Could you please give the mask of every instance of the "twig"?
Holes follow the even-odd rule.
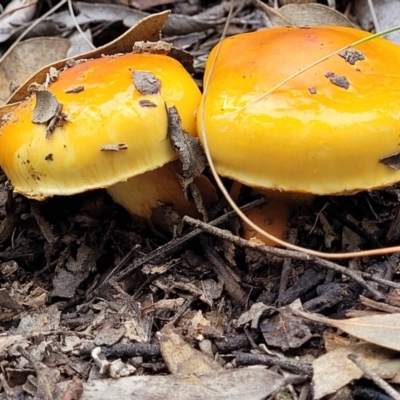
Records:
[[[263,354],[255,354],[240,352],[236,353],[236,362],[238,366],[261,365],[273,366],[276,365],[288,370],[292,371],[296,373],[302,373],[308,376],[312,376],[313,372],[312,367],[306,364],[284,357],[275,357]]]
[[[78,22],[74,13],[73,7],[72,4],[72,0],[68,0],[68,7],[70,14],[71,17],[74,23],[77,30],[89,46],[92,50],[96,49],[96,46],[91,42],[83,31]]]
[[[356,364],[358,368],[360,368],[366,377],[370,379],[379,387],[395,400],[400,400],[400,394],[395,390],[375,372],[367,365],[359,355],[355,354],[349,354],[348,357],[352,362]]]
[[[376,32],[378,32],[381,30],[379,21],[376,14],[374,5],[373,4],[372,0],[367,0],[367,1],[371,14],[374,26]]]
[[[177,322],[184,314],[189,308],[194,301],[198,299],[199,296],[194,295],[186,299],[182,306],[180,308],[167,324],[168,325],[174,326]]]
[[[230,232],[202,222],[187,216],[185,216],[182,221],[213,235],[229,241],[241,247],[248,247],[257,250],[266,254],[272,254],[282,258],[289,257],[297,260],[310,261],[320,266],[336,271],[349,277],[359,284],[360,286],[369,291],[376,300],[381,300],[385,299],[385,295],[366,282],[358,271],[354,271],[329,261],[300,252],[261,245],[251,243],[250,241],[243,239],[234,235]]]
[[[209,245],[204,236],[200,237],[200,242],[204,252],[207,259],[211,264],[219,280],[223,282],[226,291],[229,295],[233,302],[242,307],[245,308],[247,303],[247,295],[238,282],[235,278],[230,268],[226,264],[215,250]]]
[[[118,273],[118,270],[127,262],[132,258],[137,249],[132,249],[107,277],[102,284],[91,293],[88,300],[93,299],[102,291],[106,285],[119,281],[131,273],[136,269],[145,264],[155,260],[161,257],[165,257],[180,248],[183,244],[197,236],[204,231],[201,229],[196,229],[180,238],[176,238],[158,248],[149,254],[136,260],[124,270]],[[212,226],[221,224],[226,221],[231,217],[236,215],[236,211],[232,211],[217,218],[209,223]],[[264,198],[259,198],[243,206],[241,209],[246,210],[264,203]]]
[[[400,309],[399,307],[395,307],[381,302],[377,302],[363,296],[360,296],[361,303],[366,306],[368,307],[388,313],[400,313]]]

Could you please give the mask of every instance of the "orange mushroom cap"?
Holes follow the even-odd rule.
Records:
[[[69,195],[92,189],[108,187],[136,175],[153,170],[177,157],[167,136],[168,125],[166,107],[175,105],[181,117],[183,129],[192,135],[196,134],[194,115],[200,100],[200,92],[194,81],[179,62],[168,56],[152,54],[127,54],[80,62],[76,65],[61,72],[56,80],[47,88],[63,106],[62,110],[67,119],[46,138],[46,124],[32,123],[36,97],[32,96],[15,107],[0,128],[0,165],[18,193],[40,200],[52,195]],[[149,71],[162,83],[158,92],[153,94],[143,94],[135,87],[132,71]],[[100,151],[107,145],[112,149],[120,151]]]
[[[285,79],[319,59],[352,43],[368,36],[367,32],[350,28],[323,26],[307,28],[276,28],[230,37],[214,48],[207,62],[205,80],[209,79],[204,108],[200,107],[197,117],[201,141],[203,122],[211,154],[218,173],[252,187],[304,193],[325,194],[343,194],[390,185],[400,181],[400,170],[381,161],[386,157],[400,152],[400,47],[382,38],[371,40],[341,55],[337,54],[303,72],[265,96],[265,94]]]

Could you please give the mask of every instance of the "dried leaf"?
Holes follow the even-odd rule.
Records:
[[[293,4],[294,3],[298,4],[307,3],[316,3],[316,0],[279,0],[279,5],[282,6],[289,4]]]
[[[382,31],[393,27],[399,24],[400,6],[400,2],[397,0],[381,0],[372,2],[377,21],[380,25],[375,27],[375,31]],[[369,31],[373,23],[370,7],[370,1],[357,1],[353,3],[353,9],[352,13],[357,16],[357,22],[359,22],[363,30]],[[400,31],[394,31],[384,37],[400,45]]]
[[[172,374],[177,374],[179,373],[187,375],[196,374],[219,371],[223,368],[215,361],[199,351],[193,348],[181,338],[178,334],[173,331],[172,327],[166,325],[159,334],[159,337],[161,353],[168,368]]]
[[[142,107],[157,107],[157,105],[153,102],[147,99],[143,99],[139,100],[139,105]]]
[[[120,0],[126,5],[135,7],[141,10],[149,9],[156,6],[175,3],[183,2],[185,0],[127,0]]]
[[[166,55],[170,52],[172,48],[171,44],[161,40],[155,41],[157,42],[139,41],[135,42],[134,46],[133,47],[133,52],[138,54],[142,53],[157,54],[162,54]]]
[[[321,4],[288,4],[276,10],[271,7],[264,5],[262,8],[267,15],[274,27],[275,26],[283,26],[287,25],[298,26],[310,26],[329,25],[338,26],[353,27],[353,24],[344,15],[333,9]]]
[[[265,318],[259,325],[266,343],[270,346],[278,347],[284,350],[284,351],[293,348],[298,348],[312,338],[312,335],[307,325],[293,315],[293,306],[294,305],[280,308],[278,313],[271,317]]]
[[[55,117],[58,109],[59,104],[54,94],[46,90],[41,90],[36,92],[35,91],[36,97],[36,103],[33,111],[33,115],[32,122],[38,124],[43,124],[48,122]]]
[[[399,340],[400,330],[400,314],[381,314],[343,320],[335,320],[296,310],[294,313],[298,315],[313,321],[329,325],[342,330],[350,335],[377,345],[388,348],[393,350],[400,351],[400,344]]]
[[[363,373],[352,361],[348,359],[348,355],[353,353],[362,357],[368,366],[375,368],[382,362],[392,358],[396,353],[367,343],[356,344],[338,348],[320,357],[313,362],[313,367],[314,373],[313,378],[314,398],[319,399],[331,393],[335,393],[341,388],[353,381],[361,378]]]
[[[121,326],[118,328],[108,327],[104,327],[100,329],[96,336],[94,340],[94,344],[97,346],[103,346],[101,345],[109,346],[113,345],[119,342],[125,334],[126,330],[125,326]]]
[[[185,35],[196,32],[201,32],[210,29],[215,29],[217,24],[222,24],[225,20],[218,21],[208,18],[204,18],[197,16],[191,16],[180,14],[171,14],[171,15],[166,22],[162,30],[164,36],[180,36]],[[129,13],[123,21],[125,26],[129,27],[137,23],[136,16]]]
[[[365,54],[360,51],[353,49],[348,49],[344,51],[339,53],[339,57],[340,56],[346,60],[346,61],[352,65],[356,65],[354,64],[358,61],[364,60],[365,58]]]
[[[35,13],[37,4],[37,0],[25,1],[27,0],[12,0],[7,6],[4,10],[0,17],[0,42],[3,42],[10,38],[14,33],[18,31],[20,26],[30,21],[33,17]]]
[[[254,303],[249,310],[243,313],[239,318],[236,324],[239,327],[241,327],[251,323],[252,330],[253,329],[258,329],[259,321],[263,314],[267,311],[271,311],[272,309],[271,307],[264,304],[260,302],[256,303]]]
[[[162,28],[169,15],[168,11],[155,14],[145,18],[139,22],[120,37],[104,46],[98,48],[88,53],[82,54],[76,57],[75,60],[94,58],[98,58],[103,55],[110,55],[120,53],[126,53],[131,51],[134,43],[140,40],[156,41],[159,39],[160,31]],[[64,59],[43,68],[28,79],[10,98],[7,102],[10,103],[20,101],[29,95],[28,87],[35,82],[44,82],[47,74],[51,66],[57,69],[63,68],[68,59]]]
[[[3,354],[8,348],[16,343],[20,343],[27,342],[27,339],[25,338],[21,335],[11,335],[7,336],[4,336],[0,337],[0,353]]]
[[[69,58],[77,56],[83,53],[89,52],[94,48],[88,44],[93,42],[92,38],[92,34],[90,29],[85,29],[87,30],[83,31],[84,37],[81,32],[76,32],[68,38],[70,42],[70,45],[68,49],[67,54],[62,57],[59,57],[57,61],[63,58]]]
[[[76,11],[76,21],[72,18],[69,11],[67,10],[55,14],[45,20],[47,22],[51,22],[57,25],[62,25],[64,30],[75,30],[75,26],[76,22],[80,25],[95,24],[107,22],[113,23],[119,21],[124,21],[128,16],[133,23],[129,27],[136,25],[141,20],[150,14],[118,4],[106,3],[102,3],[74,1],[74,8]]]
[[[127,150],[128,148],[129,147],[125,144],[121,144],[108,144],[100,146],[100,151],[116,151]]]
[[[27,79],[39,69],[46,65],[64,58],[70,45],[69,39],[50,37],[42,37],[27,40],[19,43],[10,49],[4,58],[1,58],[0,65],[0,105],[5,103],[12,93]]]
[[[161,85],[161,81],[155,77],[153,73],[148,71],[137,71],[133,70],[132,72],[133,80],[135,88],[139,91],[140,94],[145,95],[151,95],[159,93]]]
[[[199,188],[194,182],[195,179],[200,177],[206,165],[206,158],[198,138],[193,137],[183,131],[179,114],[175,106],[168,108],[168,134],[171,140],[174,149],[178,155],[182,163],[182,174],[178,174],[178,178],[182,186],[186,198],[193,200],[198,210],[206,221],[208,220],[207,211]]]
[[[286,385],[285,379],[280,375],[262,367],[253,367],[218,371],[207,374],[197,375],[191,379],[183,378],[173,375],[159,375],[153,376],[149,375],[125,377],[117,380],[109,379],[95,379],[84,385],[84,391],[79,400],[99,400],[99,393],[107,393],[107,400],[116,400],[132,398],[132,390],[140,394],[140,400],[168,399],[181,400],[187,399],[206,400],[212,399],[247,400],[262,400],[271,396]]]
[[[350,84],[345,76],[338,76],[333,73],[334,72],[329,72],[324,75],[330,80],[331,84],[332,83],[339,87],[347,90],[350,86]]]
[[[60,379],[60,371],[55,368],[49,368],[44,364],[40,362],[34,362],[33,367],[37,376],[37,389],[36,398],[43,400],[50,400],[54,399],[54,394],[56,385]]]
[[[383,157],[380,160],[379,158],[379,162],[391,168],[396,170],[400,169],[400,152],[387,156]]]
[[[182,163],[183,171],[183,176],[188,185],[190,183],[197,177],[199,177],[206,167],[206,159],[198,138],[193,137],[183,131],[180,118],[177,110],[175,106],[168,108],[168,134],[172,142],[174,150],[177,152]]]
[[[2,308],[6,308],[12,310],[21,310],[22,306],[12,297],[10,295],[7,289],[5,288],[0,288],[0,307]]]
[[[60,327],[60,321],[61,311],[59,311],[55,305],[46,308],[42,308],[40,312],[23,315],[15,332],[22,335],[27,336],[35,332],[50,332],[54,330],[58,330]]]
[[[73,298],[76,290],[79,286],[89,275],[91,270],[96,269],[96,261],[100,256],[98,249],[94,247],[90,247],[84,243],[79,247],[75,260],[71,255],[68,259],[64,268],[59,268],[56,274],[53,278],[53,288],[52,297]]]

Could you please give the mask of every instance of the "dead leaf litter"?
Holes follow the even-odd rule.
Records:
[[[222,198],[207,209],[196,191],[195,180],[201,173],[211,177],[198,141],[184,135],[178,111],[166,104],[169,127],[168,136],[184,166],[180,179],[187,197],[196,203],[204,222],[165,213],[173,226],[160,236],[140,219],[130,216],[102,190],[37,203],[14,193],[4,174],[0,174],[0,351],[2,355],[1,396],[6,399],[95,399],[106,390],[109,400],[132,396],[132,389],[144,399],[165,398],[231,399],[300,398],[335,398],[335,393],[378,393],[382,396],[400,383],[397,365],[400,298],[399,255],[385,257],[333,262],[239,238],[239,223]],[[0,81],[7,90],[0,97],[9,97],[9,82],[15,82],[13,102],[26,98],[30,83],[56,80],[59,71],[84,59],[130,51],[167,53],[194,62],[194,78],[200,83],[208,52],[219,40],[230,2],[172,1],[157,0],[130,2],[123,0],[112,4],[75,2],[78,23],[88,26],[98,50],[63,62],[67,48],[45,60],[46,66],[37,62],[47,45],[42,42],[28,69],[7,78],[7,62],[0,66]],[[296,210],[288,227],[292,241],[306,247],[338,252],[356,248],[369,248],[395,240],[400,189],[396,186],[350,196],[321,198]],[[268,17],[272,24],[350,24],[347,13],[352,2],[337,2],[337,10],[318,4],[287,4],[275,9],[259,1],[238,3],[227,35],[264,28]],[[61,106],[45,86],[31,85],[37,98],[32,122],[46,124],[48,137],[61,123],[70,123]],[[27,22],[48,10],[48,3],[35,14],[36,2],[30,2],[0,17],[0,40],[11,47],[14,36]],[[142,107],[155,107],[152,96],[158,96],[163,84],[146,71],[132,70],[132,83],[143,98],[138,101]],[[66,38],[76,29],[67,9],[62,9],[47,17],[40,36],[61,35]],[[263,201],[245,189],[238,200],[243,208],[257,206]],[[339,55],[353,66],[363,60],[363,53],[352,49]],[[346,90],[350,86],[345,77],[329,73],[326,79]],[[126,150],[124,143],[105,143],[99,150],[109,152]],[[398,168],[398,153],[379,161],[390,168]],[[85,89],[77,83],[69,91],[71,97]],[[306,96],[318,94],[318,88],[310,87]],[[49,153],[42,162],[51,162],[54,156]],[[164,23],[163,42],[157,42]],[[40,73],[30,80],[32,68]],[[39,37],[39,24],[31,33]]]

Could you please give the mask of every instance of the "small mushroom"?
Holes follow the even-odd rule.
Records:
[[[219,175],[232,179],[265,194],[267,203],[263,210],[271,204],[281,203],[279,210],[261,219],[266,221],[264,228],[268,231],[275,218],[280,221],[277,236],[283,239],[287,225],[287,218],[294,202],[298,202],[302,195],[343,195],[390,185],[400,181],[400,171],[396,162],[390,162],[400,151],[400,47],[382,38],[374,39],[336,54],[309,68],[310,64],[370,35],[364,31],[343,27],[324,26],[305,29],[295,27],[275,28],[232,36],[213,49],[207,61],[205,77],[206,96],[197,116],[199,136],[202,142],[206,133],[211,157]],[[281,192],[288,194],[283,202],[279,199]]]
[[[41,200],[56,195],[70,195],[100,188],[111,188],[118,184],[116,199],[132,213],[149,218],[152,209],[160,202],[176,203],[180,213],[197,214],[192,204],[184,199],[183,191],[178,189],[178,180],[175,173],[179,171],[178,157],[169,141],[167,107],[176,106],[180,117],[183,129],[191,135],[196,136],[195,113],[200,100],[200,92],[195,82],[179,62],[169,56],[153,54],[127,54],[82,61],[61,71],[55,81],[44,85],[36,85],[39,94],[44,91],[52,94],[44,96],[33,95],[13,108],[0,128],[0,164],[16,191],[32,199]],[[139,182],[130,183],[129,179],[140,175]],[[145,184],[146,180],[157,180],[158,185]],[[136,198],[132,191],[137,190],[139,194]],[[169,183],[162,184],[164,177]]]

